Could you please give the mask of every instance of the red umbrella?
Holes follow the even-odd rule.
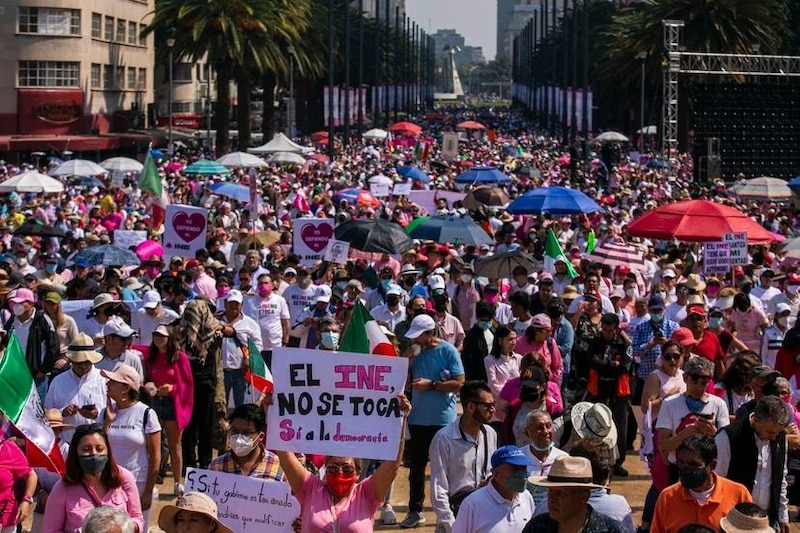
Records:
[[[410,135],[418,135],[422,133],[422,128],[419,126],[413,123],[405,121],[401,121],[391,125],[388,130],[395,133],[400,133]]]
[[[319,131],[312,133],[310,137],[313,143],[314,142],[320,142],[320,141],[328,139],[329,135],[330,134],[326,131]]]
[[[663,240],[675,239],[686,242],[711,242],[722,241],[724,233],[746,232],[749,244],[767,244],[776,240],[773,235],[745,214],[731,207],[705,200],[689,200],[664,205],[634,220],[627,228],[628,235]]]
[[[469,130],[483,130],[487,128],[484,125],[478,122],[474,121],[465,121],[457,124],[457,128]]]

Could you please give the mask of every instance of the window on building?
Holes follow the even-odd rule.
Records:
[[[18,79],[20,87],[79,87],[80,78],[79,73],[80,62],[42,61],[19,61],[19,66]]]
[[[138,83],[137,88],[140,90],[146,90],[146,86],[147,72],[146,68],[139,68],[138,79]]]
[[[128,44],[132,45],[136,45],[138,41],[136,33],[137,33],[137,28],[138,26],[136,22],[128,22]]]
[[[103,65],[103,87],[106,89],[112,89],[116,88],[114,79],[115,69],[113,65]]]
[[[110,41],[114,41],[114,25],[115,21],[114,17],[105,16],[104,36],[105,40]]]
[[[102,15],[98,13],[92,13],[91,26],[91,32],[92,38],[97,39],[102,39]]]
[[[119,19],[117,23],[116,41],[120,43],[126,43],[126,30],[127,26],[125,20]]]
[[[188,82],[192,82],[192,75],[193,71],[191,63],[175,63],[173,67],[173,81],[183,83]],[[167,82],[168,80],[169,73],[167,70]]]
[[[138,36],[140,46],[146,46],[146,38],[142,34],[146,28],[146,24],[139,24],[139,38]]]
[[[193,112],[194,108],[194,102],[173,102],[172,107],[172,113],[177,114],[189,114]]]
[[[125,75],[125,67],[123,66],[116,67],[116,72],[115,79],[117,86],[116,88],[121,89],[126,89],[125,82],[126,82]]]
[[[19,7],[19,32],[24,33],[44,35],[80,35],[80,10],[72,9],[28,7]]]
[[[128,67],[128,74],[127,87],[129,90],[133,90],[137,88],[137,69],[133,67]]]
[[[102,78],[101,80],[102,72],[102,65],[95,63],[91,63],[91,88],[102,88]]]

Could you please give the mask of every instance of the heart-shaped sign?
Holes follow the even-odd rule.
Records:
[[[179,212],[174,215],[172,221],[175,233],[186,243],[190,243],[206,232],[206,219],[201,213],[193,213],[191,216],[184,212]]]
[[[333,227],[328,223],[321,223],[316,225],[312,224],[305,225],[301,231],[301,238],[305,245],[316,253],[319,253],[327,247],[328,243],[333,237]]]

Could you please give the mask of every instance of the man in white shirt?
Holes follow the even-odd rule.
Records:
[[[112,371],[120,363],[130,366],[136,370],[142,380],[144,381],[143,360],[143,354],[137,350],[130,349],[135,332],[131,327],[126,324],[122,318],[114,316],[103,327],[102,332],[104,345],[96,350],[104,357],[94,365],[100,370]]]
[[[777,354],[782,345],[784,338],[789,327],[789,317],[791,313],[791,307],[785,303],[781,303],[776,306],[775,315],[771,326],[764,330],[760,348],[760,354],[763,365],[775,368],[776,364]]]
[[[152,333],[158,325],[168,325],[178,319],[179,315],[174,311],[166,308],[161,305],[161,296],[159,292],[155,290],[146,291],[142,298],[142,308],[133,313],[131,318],[132,324],[132,328],[138,333],[140,345],[150,345],[152,341]]]
[[[85,333],[79,333],[67,351],[67,357],[71,364],[70,370],[62,373],[55,377],[51,383],[44,401],[44,409],[50,409],[55,408],[60,410],[65,424],[76,426],[93,423],[97,420],[100,413],[105,409],[107,396],[106,381],[101,375],[95,364],[101,361],[103,356],[94,349],[94,339]],[[62,431],[62,440],[66,442],[71,441],[74,430],[70,428]]]
[[[290,325],[295,325],[301,312],[315,301],[316,288],[312,283],[308,271],[305,267],[299,267],[297,274],[298,278],[296,283],[291,285],[285,289],[282,295],[286,301],[289,308],[290,316]]]
[[[531,495],[526,489],[528,471],[533,465],[517,446],[509,445],[496,450],[491,457],[492,477],[488,483],[468,496],[462,504],[452,529],[452,533],[514,533],[522,531],[526,524],[531,518],[536,507]]]
[[[249,367],[249,358],[258,354],[249,354],[249,341],[252,340],[259,354],[263,350],[261,329],[256,321],[242,313],[243,294],[237,290],[231,290],[225,301],[225,309],[220,319],[223,324],[222,363],[226,398],[233,392],[234,405],[237,407],[243,404],[247,383],[244,376],[245,372]]]
[[[404,306],[400,304],[403,291],[400,285],[392,284],[386,292],[386,303],[378,306],[370,311],[373,318],[377,321],[386,323],[392,332],[398,324],[406,319],[406,312]]]
[[[665,317],[679,324],[685,320],[687,316],[686,306],[687,304],[689,294],[689,290],[685,283],[677,283],[675,290],[675,301],[668,304],[665,308]]]
[[[797,295],[800,288],[800,275],[791,272],[787,277],[785,284],[785,291],[773,297],[767,307],[767,315],[774,316],[778,304],[784,303],[790,306],[791,310],[788,322],[790,328],[794,327],[800,306],[800,297]]]
[[[760,285],[751,289],[751,295],[761,300],[764,310],[768,309],[771,299],[781,293],[780,289],[773,286],[773,282],[775,275],[773,270],[769,269],[764,269],[759,276]]]
[[[257,318],[261,331],[263,346],[262,354],[268,367],[271,363],[273,349],[288,344],[290,325],[290,315],[288,306],[285,299],[274,291],[273,282],[270,275],[261,275],[258,280],[257,290],[258,294],[257,309]]]

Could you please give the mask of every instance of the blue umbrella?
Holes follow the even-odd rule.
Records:
[[[110,245],[99,245],[86,247],[75,254],[72,259],[73,264],[84,261],[91,265],[118,266],[140,265],[140,259],[133,251],[109,244]]]
[[[800,190],[800,176],[797,176],[788,182],[787,184],[790,189],[794,191],[796,190]]]
[[[474,167],[457,176],[456,183],[475,184],[473,183],[486,184],[508,184],[512,181],[510,177],[494,167]]]
[[[669,162],[662,160],[656,159],[652,159],[647,162],[646,167],[650,169],[665,169],[670,168]]]
[[[194,174],[207,176],[208,175],[226,175],[232,173],[229,169],[222,165],[214,161],[206,160],[198,160],[182,170],[181,173],[186,174]]]
[[[150,152],[152,157],[158,159],[164,159],[165,157],[164,153],[161,151],[157,149],[151,149]]]
[[[563,187],[553,186],[533,190],[526,193],[514,201],[507,207],[507,211],[513,214],[539,214],[544,212],[556,215],[563,215],[595,212],[604,210],[595,201],[580,191]]]
[[[225,182],[218,182],[209,186],[208,189],[217,195],[224,196],[234,199],[241,202],[249,202],[250,198],[250,190],[248,186],[240,184]]]
[[[430,183],[431,180],[429,176],[419,168],[414,166],[403,166],[396,169],[398,174],[411,179],[425,184]]]
[[[452,216],[431,216],[414,226],[408,233],[412,239],[429,240],[441,243],[472,244],[472,245],[493,244],[493,239],[479,226],[473,220]]]

